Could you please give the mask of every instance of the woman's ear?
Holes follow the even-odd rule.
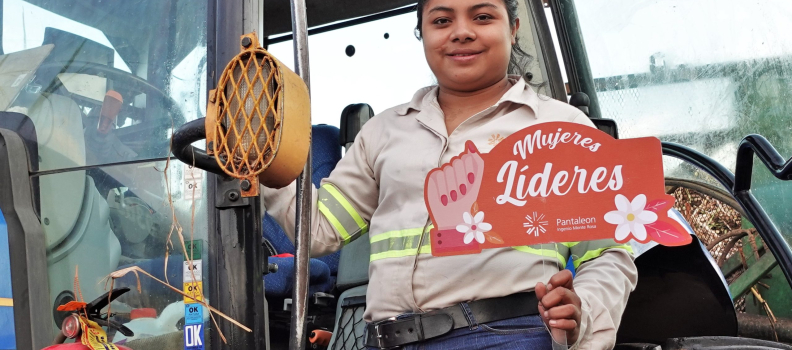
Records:
[[[520,19],[516,17],[514,26],[512,26],[511,33],[511,39],[512,45],[515,45],[517,40],[516,38],[520,25]]]

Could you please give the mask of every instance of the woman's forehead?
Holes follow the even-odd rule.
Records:
[[[423,13],[426,14],[437,11],[441,11],[464,12],[472,10],[485,8],[496,9],[501,9],[505,10],[504,1],[502,0],[427,0],[424,5],[423,9]]]

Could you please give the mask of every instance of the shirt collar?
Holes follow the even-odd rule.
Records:
[[[513,85],[500,99],[497,104],[508,101],[509,102],[520,104],[530,107],[536,113],[538,101],[538,95],[526,82],[520,75],[510,75],[508,78]],[[396,111],[397,114],[403,116],[409,113],[411,109],[419,112],[425,108],[431,103],[437,101],[437,96],[438,86],[434,85],[420,89],[414,95],[410,102],[399,107]]]

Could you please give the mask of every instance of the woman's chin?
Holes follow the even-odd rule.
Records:
[[[504,79],[505,75],[496,77],[489,74],[477,74],[473,72],[459,72],[461,73],[451,75],[444,79],[438,79],[438,83],[442,87],[457,91],[468,92],[474,92],[491,86]]]

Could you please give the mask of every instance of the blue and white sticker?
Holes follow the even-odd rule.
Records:
[[[203,305],[195,303],[191,304],[185,304],[185,325],[202,324],[203,322]]]
[[[204,350],[204,324],[195,324],[193,325],[185,325],[184,330],[184,350]]]

